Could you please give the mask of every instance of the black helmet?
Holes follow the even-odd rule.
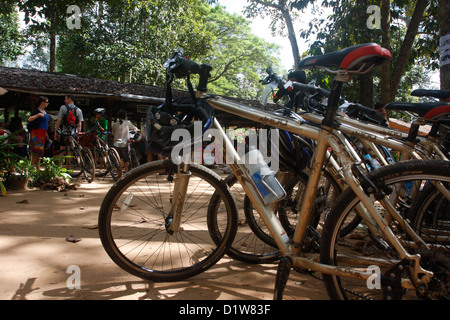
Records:
[[[93,111],[98,114],[104,115],[106,114],[106,110],[103,108],[97,108]]]
[[[194,121],[201,121],[202,125],[202,134],[211,127],[214,115],[214,110],[205,100],[199,99],[195,104],[190,96],[176,100],[169,106],[163,104],[157,107],[149,107],[146,119],[146,146],[149,151],[155,153],[159,153],[165,156],[169,156],[174,146],[181,142],[179,141],[171,141],[172,133],[177,129],[185,129],[189,131],[192,138],[194,133]]]
[[[298,172],[304,169],[310,162],[313,152],[313,143],[310,139],[301,137],[297,135],[284,130],[279,130],[279,142],[278,153],[280,170]],[[274,111],[275,114],[286,116],[286,112],[290,113],[289,117],[295,119],[301,123],[306,122],[302,117],[289,110],[283,109]]]
[[[293,171],[298,172],[302,170],[309,164],[312,157],[313,148],[310,142],[299,136],[283,130],[280,130],[279,135],[279,161],[281,169],[287,171]]]

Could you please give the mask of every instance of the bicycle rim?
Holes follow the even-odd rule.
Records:
[[[105,151],[106,150],[96,150],[94,160],[95,158],[95,176],[98,177],[103,177],[107,175],[110,172],[111,168],[110,162],[108,158],[109,158]]]
[[[181,225],[182,229],[172,234],[166,230],[166,220],[170,212],[174,185],[169,172],[176,173],[176,167],[168,160],[148,163],[126,174],[110,189],[101,206],[99,217],[99,232],[102,243],[106,251],[115,263],[128,272],[136,276],[153,281],[173,281],[180,280],[193,276],[206,270],[215,264],[225,253],[234,238],[236,226],[236,209],[232,198],[227,189],[214,174],[203,168],[191,165],[191,174],[183,211]],[[217,192],[222,198],[219,223],[212,228],[207,212],[212,195]]]
[[[87,181],[90,183],[94,180],[95,176],[95,163],[92,154],[90,150],[84,147],[81,151],[83,167],[83,174]]]
[[[116,149],[112,148],[111,147],[108,151],[110,164],[111,169],[110,172],[112,177],[114,181],[116,181],[120,178],[122,174],[119,155]]]
[[[268,263],[278,260],[280,256],[280,252],[275,244],[271,245],[261,239],[258,234],[254,233],[251,227],[251,223],[259,225],[263,228],[263,224],[256,213],[258,220],[254,222],[249,221],[249,217],[245,214],[245,204],[248,200],[241,185],[237,181],[236,177],[231,173],[224,181],[230,189],[236,204],[238,219],[236,235],[232,244],[227,253],[231,258],[248,263]],[[219,195],[215,194],[212,198],[210,207],[207,213],[212,221],[216,221],[220,216],[218,213],[220,209]],[[250,219],[256,219],[253,215]]]

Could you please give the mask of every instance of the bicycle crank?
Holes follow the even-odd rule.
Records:
[[[282,257],[280,260],[277,271],[276,278],[274,294],[274,300],[282,300],[283,294],[284,289],[285,289],[292,265],[292,260],[288,257]]]

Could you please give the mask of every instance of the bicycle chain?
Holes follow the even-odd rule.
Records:
[[[296,267],[293,268],[297,273],[310,276],[320,281],[323,281],[323,278],[315,274],[316,272],[311,270],[307,270]],[[360,298],[360,299],[367,300],[374,300],[370,298],[352,290],[345,288],[343,288],[345,292]],[[342,241],[339,245],[351,248],[356,250],[356,246],[349,243],[343,242]],[[383,251],[377,248],[375,249],[371,249],[368,254]],[[368,250],[367,246],[364,250]]]
[[[312,277],[320,281],[323,281],[323,278],[322,278],[314,273],[317,273],[314,271],[301,269],[297,267],[292,268],[298,273],[303,275],[307,275]],[[344,291],[360,298],[366,300],[374,300],[370,298],[361,294],[353,291],[349,289],[345,288],[344,287]]]

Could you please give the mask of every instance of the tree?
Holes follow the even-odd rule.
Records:
[[[450,2],[446,0],[439,0],[439,14],[440,28],[440,32],[441,40],[445,36],[449,37],[450,33]],[[447,64],[440,67],[440,75],[441,89],[450,89],[450,64]],[[450,53],[448,51],[446,55],[447,57],[447,61],[450,57]],[[441,44],[441,51],[443,47],[443,44]],[[446,45],[446,48],[449,48],[449,45]]]
[[[218,6],[211,9],[206,16],[206,24],[209,32],[215,35],[213,48],[201,60],[213,66],[212,77],[208,86],[211,91],[217,94],[232,96],[248,99],[255,99],[259,97],[261,93],[261,86],[259,82],[268,66],[276,70],[280,68],[278,59],[273,58],[274,54],[279,48],[278,45],[270,44],[252,34],[248,21],[241,17],[235,14],[230,14],[225,11],[223,7]]]
[[[208,6],[200,0],[186,0],[182,2],[173,0],[158,0],[147,2],[132,0],[116,0],[109,3],[100,2],[85,9],[83,16],[82,27],[78,30],[71,30],[62,34],[58,51],[58,59],[61,67],[59,71],[111,80],[118,80],[132,82],[160,84],[164,83],[164,78],[160,83],[159,70],[163,63],[172,53],[176,48],[181,46],[193,57],[203,54],[212,47],[210,39],[214,36],[206,31],[203,17],[207,12]]]
[[[376,42],[391,50],[392,58],[390,62],[382,66],[380,75],[380,70],[376,70],[374,75],[381,78],[381,100],[386,103],[394,100],[398,94],[403,94],[399,88],[407,83],[404,78],[405,73],[412,71],[419,58],[424,57],[432,61],[433,55],[433,46],[435,41],[432,35],[435,32],[433,28],[433,0],[427,10],[428,0],[381,0],[381,29],[373,29],[367,28],[366,23],[369,15],[366,11],[371,1],[365,0],[325,0],[323,4],[333,9],[333,13],[328,20],[314,21],[310,26],[309,30],[304,31],[301,36],[317,34],[317,41],[311,45],[311,53],[321,48],[323,52],[333,51],[348,46],[366,42]],[[358,101],[366,105],[373,105],[373,101],[368,100],[372,95],[370,89],[374,86],[368,81],[368,77],[360,77]],[[424,22],[425,13],[428,20]],[[417,75],[417,70],[413,71]]]
[[[6,10],[0,12],[0,34],[2,35],[0,38],[0,63],[3,63],[8,60],[15,60],[23,51],[24,37],[20,34],[19,25],[19,17],[17,11],[12,8],[4,9]]]
[[[24,13],[25,17],[25,22],[27,26],[28,30],[27,32],[30,39],[30,43],[33,44],[33,40],[36,35],[45,34],[49,39],[49,48],[50,54],[49,71],[54,72],[56,69],[56,37],[63,29],[67,27],[66,19],[71,15],[66,12],[69,6],[73,5],[73,0],[4,0],[7,6],[17,5],[20,11]],[[81,8],[88,3],[93,2],[90,0],[77,0],[77,5]]]
[[[256,98],[261,86],[259,82],[264,71],[269,66],[277,67],[280,63],[271,55],[278,47],[261,40],[251,34],[249,24],[245,19],[237,15],[231,15],[220,6],[210,5],[202,0],[156,0],[149,2],[130,0],[116,0],[110,3],[100,2],[86,8],[83,13],[82,26],[79,30],[71,30],[61,34],[57,55],[59,66],[58,70],[62,72],[111,80],[118,80],[145,84],[164,85],[165,81],[163,63],[180,46],[193,61],[212,64],[213,68],[209,90],[215,93],[243,98]]]
[[[412,15],[411,19],[409,23],[398,55],[393,66],[390,82],[390,101],[394,100],[403,74],[406,67],[409,61],[409,56],[419,29],[420,22],[422,21],[425,10],[429,2],[428,0],[417,0],[415,4],[414,11]]]
[[[303,10],[312,0],[298,0],[294,1],[288,0],[248,0],[249,4],[246,8],[245,11],[248,17],[254,17],[258,15],[263,16],[268,16],[271,20],[271,27],[274,34],[282,34],[283,30],[287,29],[287,35],[290,41],[294,62],[294,69],[297,69],[300,59],[300,55],[298,46],[296,33],[294,27],[292,14],[295,17],[294,9],[299,10]],[[277,26],[277,25],[281,20],[281,24]]]

